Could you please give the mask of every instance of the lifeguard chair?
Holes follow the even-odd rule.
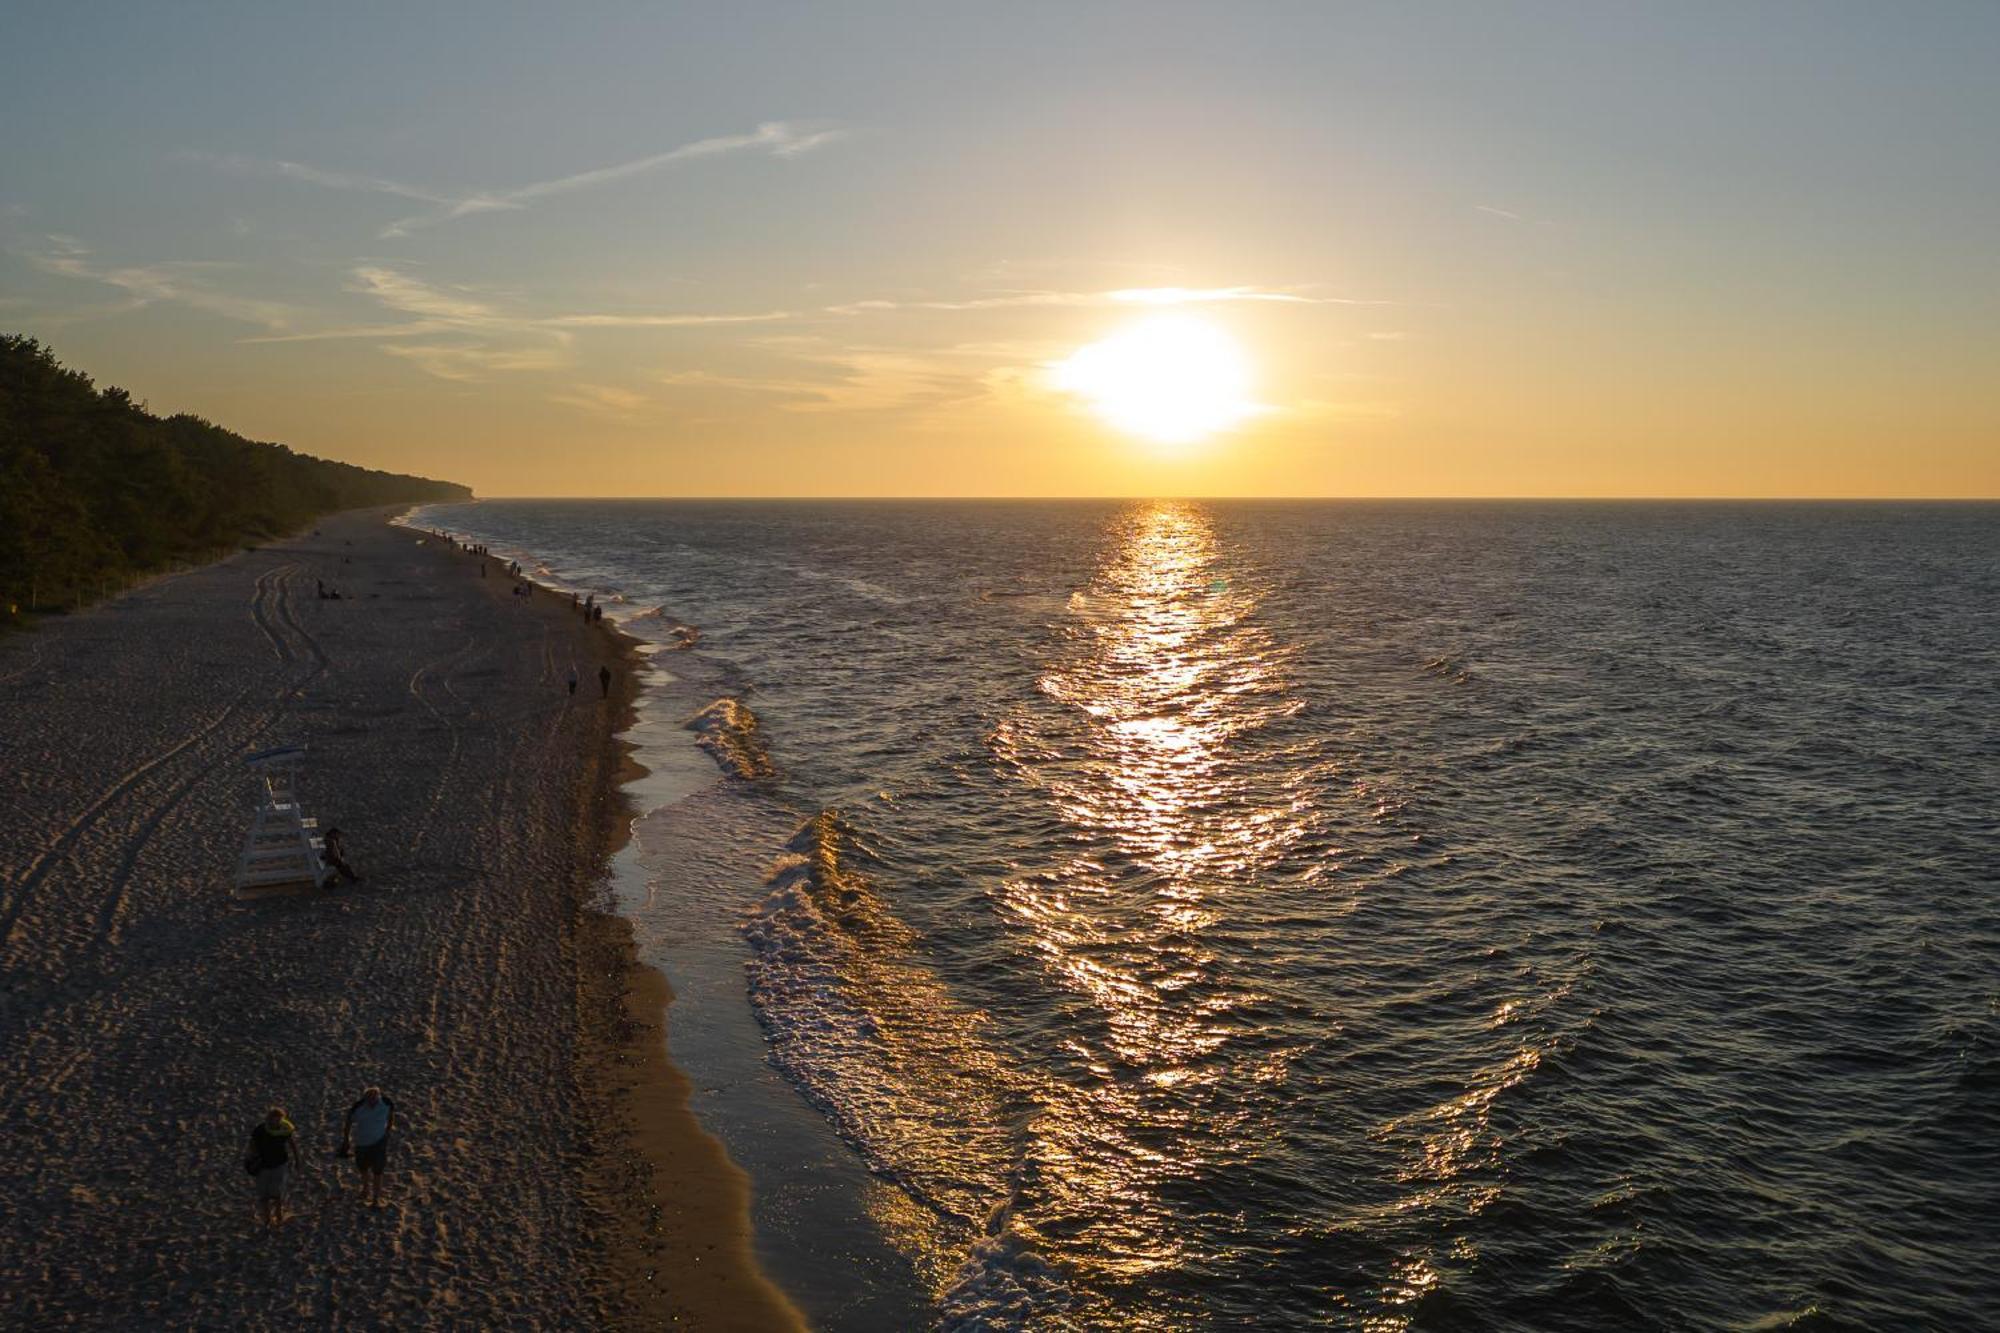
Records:
[[[261,896],[288,887],[321,887],[333,874],[322,858],[322,841],[317,834],[317,821],[305,815],[298,801],[296,778],[306,753],[305,746],[289,745],[263,750],[248,756],[245,763],[259,778],[260,800],[234,877],[235,895],[240,898]]]

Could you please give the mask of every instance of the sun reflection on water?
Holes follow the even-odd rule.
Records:
[[[998,891],[999,905],[1048,974],[1079,1005],[1063,1056],[1074,1068],[1053,1089],[1037,1120],[1034,1174],[1044,1201],[1038,1216],[1062,1221],[1061,1249],[1109,1281],[1137,1282],[1168,1266],[1210,1262],[1219,1256],[1192,1253],[1162,1193],[1255,1159],[1263,1139],[1247,1089],[1283,1084],[1290,1056],[1250,1014],[1265,998],[1206,936],[1228,926],[1229,899],[1298,836],[1299,810],[1258,801],[1236,745],[1244,736],[1294,711],[1285,651],[1254,621],[1258,598],[1248,581],[1230,577],[1209,517],[1197,506],[1163,502],[1129,513],[1090,587],[1072,599],[1061,645],[1036,683],[1055,710],[1034,709],[998,728],[991,743],[1002,767],[1039,786],[1060,819],[1068,848],[1057,859],[1009,879]]]

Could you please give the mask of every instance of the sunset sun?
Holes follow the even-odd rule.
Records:
[[[1236,339],[1221,327],[1193,315],[1162,315],[1127,327],[1079,349],[1051,368],[1054,386],[1082,400],[1098,418],[1117,430],[1163,445],[1185,445],[1233,428],[1262,409],[1251,397],[1252,375],[1249,359]]]

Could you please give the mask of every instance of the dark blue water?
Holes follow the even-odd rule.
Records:
[[[671,647],[672,689],[719,764],[705,811],[719,838],[763,838],[761,903],[733,924],[770,1059],[888,1188],[876,1221],[910,1257],[942,1325],[971,1328],[1967,1328],[2000,1322],[2000,508],[1989,506],[1313,503],[827,503],[508,502],[430,510],[424,521],[539,555],[565,584],[621,594],[633,629]]]

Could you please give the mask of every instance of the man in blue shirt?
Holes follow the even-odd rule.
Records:
[[[347,1111],[343,1124],[342,1154],[352,1147],[357,1168],[361,1174],[368,1206],[381,1207],[381,1190],[390,1133],[394,1125],[394,1105],[377,1087],[370,1086]]]

